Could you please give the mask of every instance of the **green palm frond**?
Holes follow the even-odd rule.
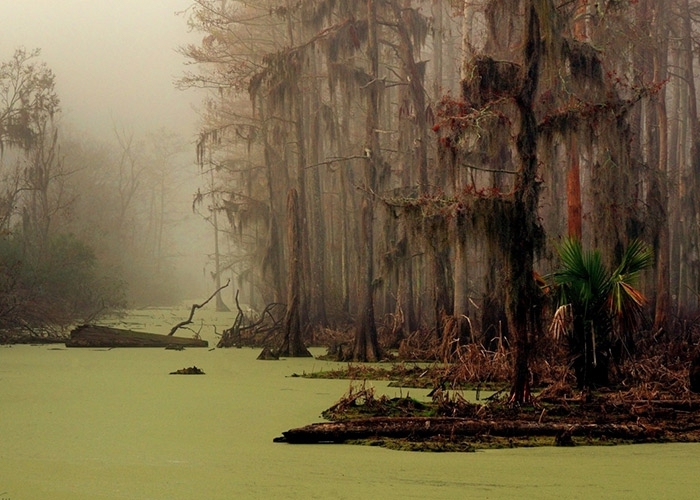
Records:
[[[605,295],[609,286],[609,276],[598,251],[584,251],[579,240],[571,238],[564,240],[558,250],[561,262],[561,268],[552,275],[552,279],[563,294],[562,299],[574,301],[586,308],[598,302],[600,295]]]
[[[653,253],[650,247],[636,239],[627,248],[618,267],[611,276],[611,288],[609,300],[609,306],[610,314],[617,318],[620,324],[627,328],[634,328],[639,322],[642,315],[643,307],[646,303],[646,299],[642,293],[634,287],[640,272],[653,264]]]
[[[617,269],[613,272],[613,276],[621,276],[626,283],[630,284],[634,284],[638,276],[641,271],[652,266],[654,259],[653,251],[650,247],[639,240],[634,240],[627,248],[622,257],[620,264]]]
[[[623,255],[620,263],[614,271],[610,272],[603,263],[600,251],[584,251],[579,240],[571,238],[563,241],[558,249],[562,267],[549,277],[559,295],[559,305],[571,304],[572,311],[582,316],[583,324],[594,324],[601,331],[609,330],[612,320],[624,328],[631,329],[637,326],[641,318],[646,299],[634,286],[640,272],[653,264],[653,253],[648,246],[636,239],[630,244]]]
[[[633,286],[641,270],[653,265],[653,255],[649,247],[638,241],[632,242],[626,250],[618,266],[611,272],[604,264],[600,252],[584,250],[578,239],[565,239],[558,248],[560,263],[559,269],[547,277],[553,288],[558,294],[559,307],[553,316],[549,331],[555,339],[567,338],[579,383],[584,384],[590,383],[593,372],[596,368],[599,354],[608,352],[613,340],[623,340],[636,331],[643,319],[645,299],[642,293]]]

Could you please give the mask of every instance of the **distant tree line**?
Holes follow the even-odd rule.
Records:
[[[79,322],[87,322],[125,307],[128,303],[145,305],[177,300],[177,288],[168,247],[173,217],[173,193],[182,174],[183,140],[168,132],[161,131],[137,141],[132,132],[116,126],[111,142],[80,134],[61,122],[60,101],[55,89],[55,75],[40,59],[39,50],[17,49],[9,60],[0,64],[0,330],[5,334],[29,332],[35,336],[61,334],[63,328]]]

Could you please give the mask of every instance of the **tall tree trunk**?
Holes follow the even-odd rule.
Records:
[[[294,129],[296,149],[296,181],[298,192],[299,226],[301,246],[300,259],[303,278],[299,281],[299,312],[301,323],[307,329],[310,325],[310,295],[309,284],[312,280],[311,259],[311,254],[309,236],[310,232],[308,215],[306,170],[307,162],[306,126],[308,119],[309,110],[305,93],[301,89],[300,83],[297,79],[294,83],[295,87],[289,103],[289,112]],[[293,15],[297,10],[292,4],[291,0],[286,0],[286,12],[287,36],[291,47],[295,47],[295,28]]]
[[[571,130],[569,137],[569,167],[567,175],[567,214],[568,236],[576,239],[581,240],[582,236],[582,206],[580,168],[580,156],[579,152],[577,130]],[[587,40],[587,16],[588,0],[576,0],[576,6],[573,23],[573,34],[575,39],[581,41]]]
[[[359,317],[354,341],[353,356],[353,361],[378,361],[380,357],[380,351],[374,313],[373,258],[373,231],[374,217],[373,202],[365,196],[362,201],[361,213],[362,229],[363,255],[361,259],[359,285],[361,295]]]
[[[434,43],[434,74],[432,98],[436,101],[442,97],[443,93],[443,75],[444,39],[445,35],[444,32],[445,28],[444,23],[444,10],[445,6],[443,2],[438,1],[433,3],[431,7],[434,21],[434,33],[433,37]]]
[[[221,276],[222,272],[220,258],[221,254],[219,241],[218,206],[218,202],[215,197],[216,191],[214,184],[214,168],[211,157],[212,153],[212,145],[209,146],[209,158],[210,180],[212,196],[212,222],[214,233],[214,253],[215,269],[213,275],[217,291],[215,305],[217,312],[226,312],[231,311],[224,302],[220,292],[221,288]]]
[[[507,288],[507,311],[510,330],[514,336],[514,371],[510,403],[525,403],[531,399],[529,360],[533,336],[538,331],[540,311],[538,301],[539,293],[533,275],[534,253],[539,229],[538,222],[539,184],[537,177],[537,125],[533,105],[538,85],[541,54],[540,20],[542,15],[546,22],[551,14],[547,0],[531,0],[525,19],[526,25],[524,48],[524,83],[516,99],[520,115],[520,130],[517,140],[517,148],[521,164],[515,191],[508,254],[508,263],[510,278]]]
[[[300,305],[302,266],[302,254],[300,212],[298,196],[296,189],[290,189],[287,198],[287,215],[288,219],[287,234],[287,241],[289,254],[288,277],[287,308],[284,321],[284,331],[282,343],[278,351],[278,356],[297,357],[311,357],[310,353],[304,345],[302,338],[303,332],[302,319],[300,313]]]
[[[674,78],[669,84],[672,91],[670,101],[671,105],[669,129],[668,165],[669,169],[668,181],[669,191],[669,230],[670,254],[669,258],[670,266],[669,272],[670,278],[670,293],[676,297],[675,312],[679,314],[683,295],[680,281],[682,264],[680,251],[681,245],[680,223],[682,216],[681,194],[680,167],[684,162],[685,139],[681,141],[681,120],[685,120],[682,103],[685,85],[680,78]],[[681,48],[679,44],[674,44],[670,56],[673,59],[669,62],[672,67],[681,67],[682,61]]]
[[[312,221],[310,229],[312,252],[310,299],[310,319],[313,326],[322,327],[327,325],[326,304],[325,300],[326,262],[325,254],[326,242],[326,226],[323,214],[322,185],[320,169],[316,166],[311,173],[311,195],[310,199],[311,207],[310,213]],[[318,79],[313,78],[313,91],[310,96],[310,107],[313,112],[311,123],[309,155],[309,161],[310,165],[316,165],[323,156],[323,138],[321,126],[321,89]],[[312,77],[316,75],[316,66],[315,61],[312,57],[311,68]]]
[[[368,192],[364,194],[361,210],[362,232],[362,249],[360,257],[360,275],[358,280],[359,292],[361,298],[359,316],[356,327],[353,357],[354,361],[377,361],[380,357],[380,352],[374,313],[373,283],[374,279],[374,201],[372,197],[377,186],[377,172],[380,164],[381,152],[378,132],[380,96],[379,65],[379,54],[377,36],[377,16],[375,0],[367,0],[368,38],[368,56],[370,64],[370,75],[372,79],[368,86],[366,126],[366,138],[365,185]]]
[[[655,309],[654,328],[657,330],[666,329],[670,304],[670,247],[668,219],[668,129],[666,103],[666,86],[664,85],[654,97],[653,103],[655,107],[657,121],[658,139],[658,165],[657,172],[659,213],[657,265],[657,291]],[[661,82],[667,79],[667,70],[668,45],[665,41],[653,53],[654,82]],[[655,32],[659,35],[658,40],[667,40],[668,27],[666,21],[667,8],[657,4],[655,19],[656,23]]]
[[[415,312],[414,283],[411,233],[406,218],[398,218],[397,250],[399,271],[398,270],[398,300],[397,307],[402,315],[403,323],[402,328],[404,336],[417,329],[418,325]],[[398,86],[398,137],[397,144],[399,165],[401,172],[401,187],[406,190],[413,189],[415,183],[413,145],[415,138],[415,128],[412,123],[410,111],[411,107],[410,92],[406,85]],[[402,80],[408,80],[409,76],[404,65],[401,74]]]
[[[303,93],[297,89],[294,95],[294,116],[295,136],[297,148],[297,181],[299,213],[301,252],[299,256],[303,272],[303,278],[299,284],[299,292],[300,296],[299,313],[303,325],[310,326],[310,293],[308,284],[311,280],[311,262],[309,234],[310,235],[307,202],[307,191],[306,170],[307,160],[305,136],[304,132],[308,109],[305,105]]]
[[[698,117],[697,96],[695,81],[694,63],[695,49],[693,35],[690,4],[689,0],[683,0],[683,34],[682,41],[685,57],[685,80],[688,86],[688,116],[690,139],[690,170],[687,180],[688,187],[684,204],[686,211],[684,219],[686,225],[685,232],[688,236],[685,243],[686,249],[682,258],[687,261],[688,274],[686,285],[690,290],[697,290],[700,285],[700,278],[698,274],[698,254],[700,250],[700,234],[695,228],[696,214],[700,213],[700,121]]]
[[[350,314],[353,305],[351,296],[353,287],[351,286],[355,281],[352,277],[356,276],[357,269],[351,263],[356,261],[355,257],[359,256],[360,251],[359,230],[356,216],[352,217],[342,217],[341,272],[341,280],[343,312]],[[355,192],[352,188],[356,185],[353,168],[350,161],[342,163],[340,170],[341,209],[343,214],[359,214]],[[349,154],[347,144],[350,128],[350,106],[347,98],[343,95],[340,121],[336,135],[338,138],[341,154]]]
[[[422,191],[427,190],[428,183],[427,162],[427,131],[428,127],[426,113],[424,78],[415,59],[412,39],[407,27],[407,20],[403,16],[397,0],[393,0],[391,4],[396,21],[400,41],[399,50],[401,61],[407,77],[407,82],[413,106],[415,133],[415,161],[418,168],[418,180]]]
[[[265,302],[283,302],[285,297],[284,268],[284,248],[283,225],[284,204],[280,200],[279,193],[288,189],[287,169],[278,160],[277,156],[267,136],[271,135],[266,124],[267,120],[263,119],[264,162],[267,180],[270,216],[268,242],[266,252],[266,266],[263,266],[263,272],[268,271],[269,280],[272,284],[272,296],[263,298]],[[261,117],[265,117],[265,115],[261,113]]]
[[[582,238],[582,206],[581,191],[580,168],[580,157],[578,147],[578,139],[575,131],[572,131],[570,135],[569,151],[570,157],[569,169],[567,177],[567,204],[568,212],[567,216],[568,226],[568,235],[579,240]]]

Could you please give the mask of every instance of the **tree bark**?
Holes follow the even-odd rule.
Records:
[[[688,86],[688,107],[687,112],[690,137],[690,170],[687,177],[682,180],[688,182],[684,203],[685,211],[684,218],[686,226],[683,231],[688,235],[685,245],[686,250],[682,256],[687,266],[685,285],[683,289],[697,290],[700,280],[698,273],[698,261],[697,256],[700,249],[700,233],[694,229],[696,215],[700,210],[700,121],[698,117],[697,94],[695,82],[694,61],[695,56],[691,9],[689,0],[683,0],[683,12],[681,17],[683,21],[683,35],[682,40],[685,56],[685,80]]]
[[[401,60],[407,79],[408,87],[413,107],[415,134],[415,159],[418,169],[418,179],[420,188],[423,193],[427,190],[428,181],[427,158],[427,144],[428,140],[427,131],[427,124],[424,81],[422,74],[415,59],[411,35],[407,28],[407,24],[397,0],[393,0],[391,4],[397,24],[397,28],[400,40],[399,51]]]
[[[358,280],[359,292],[361,299],[352,357],[356,361],[378,361],[380,354],[374,312],[373,282],[374,278],[374,202],[373,198],[377,183],[377,173],[381,155],[378,132],[380,95],[379,84],[379,54],[377,36],[377,16],[375,0],[367,0],[368,38],[368,55],[372,80],[368,86],[366,126],[366,149],[365,184],[368,192],[364,194],[361,210],[362,249],[360,257],[360,276]]]
[[[582,236],[582,205],[581,192],[580,169],[580,160],[578,146],[578,139],[575,131],[570,134],[570,147],[569,151],[570,157],[569,169],[567,179],[568,236],[581,240]]]
[[[302,267],[301,256],[302,252],[298,195],[295,189],[289,189],[287,210],[288,216],[288,247],[289,251],[287,307],[284,324],[284,333],[282,343],[278,351],[278,356],[301,357],[311,357],[310,353],[304,345],[302,338],[303,330],[300,312],[300,302]]]
[[[326,223],[323,215],[322,182],[319,168],[314,168],[311,174],[311,207],[310,214],[313,221],[309,231],[312,242],[312,256],[310,298],[310,322],[317,327],[325,327],[328,323],[325,298],[326,280]],[[309,164],[317,164],[319,159],[323,157],[323,136],[321,128],[321,118],[320,114],[321,102],[321,91],[319,82],[314,79],[314,91],[311,95],[312,100],[311,109],[315,110],[311,125],[309,160]],[[313,73],[317,73],[315,62],[312,67]]]
[[[283,302],[286,290],[284,260],[284,239],[283,232],[284,202],[283,197],[279,196],[279,192],[284,192],[288,189],[289,181],[287,168],[280,160],[273,146],[273,133],[269,126],[267,112],[265,106],[260,102],[259,107],[259,113],[261,117],[264,161],[268,193],[267,192],[270,212],[269,231],[267,250],[267,263],[268,277],[271,284],[271,295],[263,298],[267,302]]]
[[[665,84],[654,98],[654,105],[656,109],[658,132],[658,167],[657,172],[659,188],[659,218],[657,265],[657,291],[655,308],[654,325],[655,330],[666,330],[670,305],[670,235],[668,221],[668,129],[666,102],[666,88]],[[653,54],[654,82],[661,82],[667,79],[668,49],[668,43],[662,43]],[[656,30],[659,35],[658,40],[667,40],[666,8],[657,4],[655,20],[657,24]]]
[[[548,9],[537,4],[542,0],[533,0],[527,13],[524,66],[525,72],[524,82],[516,101],[520,114],[520,130],[517,140],[517,148],[521,164],[514,194],[514,204],[511,220],[511,234],[509,239],[508,260],[510,278],[507,288],[507,312],[510,330],[514,336],[514,372],[510,403],[525,403],[531,400],[529,361],[532,338],[539,328],[539,292],[533,274],[534,253],[538,229],[539,183],[537,179],[537,127],[533,104],[538,84],[541,54],[540,15],[549,15]]]

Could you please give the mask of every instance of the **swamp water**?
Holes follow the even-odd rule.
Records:
[[[285,430],[321,420],[319,415],[349,389],[349,381],[290,378],[291,374],[318,371],[338,365],[313,359],[255,360],[260,349],[190,349],[175,351],[153,348],[104,350],[21,345],[0,347],[0,500],[161,499],[165,500],[402,498],[545,499],[694,499],[700,497],[700,445],[684,444],[494,450],[463,454],[401,452],[372,447],[341,445],[290,445],[271,442]],[[134,318],[118,326],[163,333],[188,314],[182,310],[178,320],[163,313],[161,323]],[[207,375],[168,375],[171,371],[195,365]],[[376,390],[395,396],[401,391],[376,381]],[[230,318],[209,317],[220,331],[231,323]],[[217,339],[203,328],[202,335],[213,346]],[[426,391],[402,390],[421,397]]]

